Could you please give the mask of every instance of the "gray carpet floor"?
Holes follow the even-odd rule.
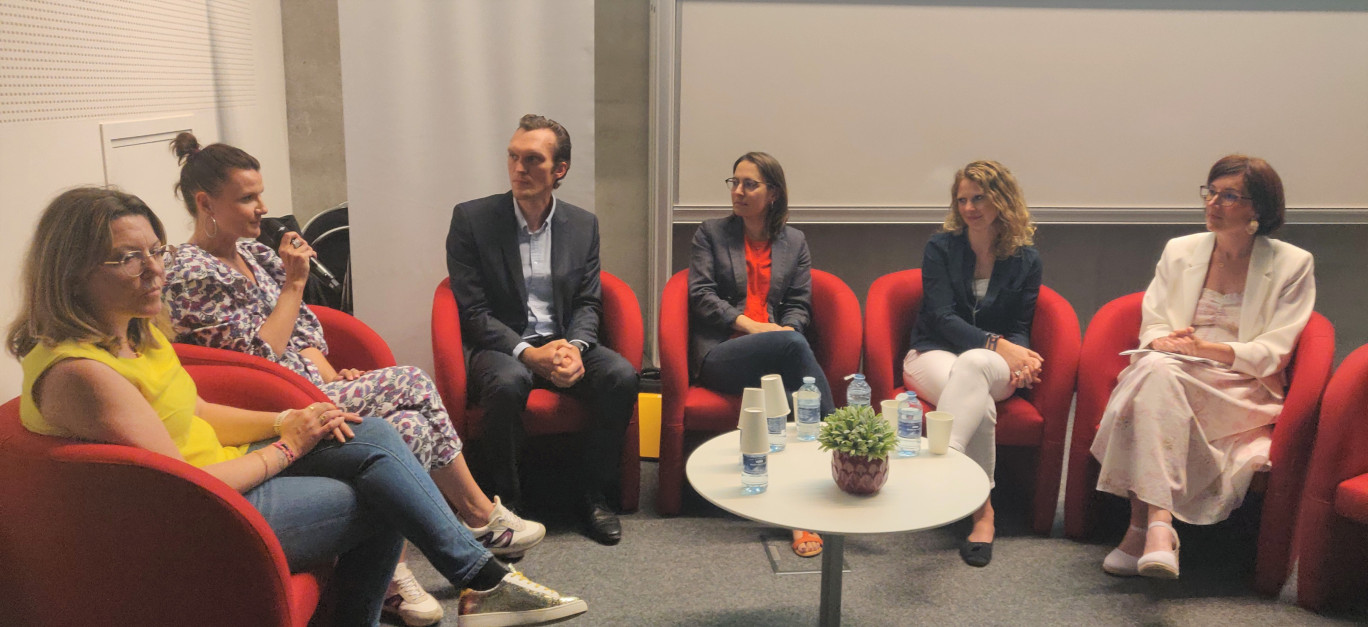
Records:
[[[1059,521],[1051,538],[1034,535],[1027,528],[1025,503],[1011,501],[999,467],[999,488],[994,492],[998,529],[993,562],[986,568],[971,568],[960,561],[956,547],[968,528],[963,522],[939,529],[914,533],[847,537],[842,616],[844,625],[1327,625],[1368,624],[1368,602],[1318,615],[1286,602],[1259,596],[1251,588],[1257,508],[1248,503],[1230,521],[1210,527],[1178,526],[1183,541],[1181,581],[1111,578],[1099,566],[1124,529],[1118,521],[1115,535],[1086,543],[1061,538]],[[545,486],[541,496],[522,514],[548,524],[548,537],[516,566],[537,582],[586,599],[590,610],[567,625],[634,625],[771,626],[812,625],[817,623],[820,574],[774,574],[761,539],[787,543],[787,533],[729,515],[686,490],[683,514],[666,519],[653,511],[657,463],[643,461],[641,510],[622,517],[624,540],[616,547],[601,546],[583,536],[556,486]],[[456,625],[457,592],[415,550],[408,561],[422,583],[442,602],[447,614],[442,624]],[[785,552],[780,565],[820,569],[820,558],[805,560]],[[387,616],[385,624],[402,624]]]

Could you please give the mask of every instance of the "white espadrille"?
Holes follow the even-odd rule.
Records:
[[[1139,575],[1138,566],[1139,557],[1124,552],[1119,547],[1112,550],[1104,559],[1102,569],[1108,574],[1123,577],[1133,577]],[[1146,529],[1131,524],[1128,530],[1144,534]]]
[[[1159,551],[1147,552],[1137,560],[1137,566],[1138,574],[1142,576],[1163,579],[1177,579],[1179,575],[1179,563],[1178,556],[1180,544],[1178,534],[1170,523],[1160,521],[1150,522],[1148,527],[1153,528],[1157,526],[1166,527],[1172,535],[1174,548],[1170,551]]]

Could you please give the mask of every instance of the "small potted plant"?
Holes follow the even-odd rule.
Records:
[[[839,488],[851,494],[874,494],[886,483],[889,471],[888,454],[896,447],[896,435],[889,423],[877,415],[869,405],[841,407],[827,417],[818,437],[820,449],[832,451],[832,476]]]

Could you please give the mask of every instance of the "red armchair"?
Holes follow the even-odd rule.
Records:
[[[684,435],[686,431],[719,432],[736,428],[740,406],[740,396],[721,394],[705,388],[690,385],[688,357],[689,318],[688,307],[688,269],[677,272],[667,283],[662,297],[659,330],[662,388],[662,416],[657,511],[662,514],[676,514],[680,511],[684,473]],[[806,335],[837,399],[843,399],[846,387],[844,376],[858,371],[861,340],[859,303],[853,291],[835,275],[814,268],[811,272],[812,284],[812,320]]]
[[[1340,365],[1327,385],[1321,406],[1319,426],[1307,471],[1297,523],[1296,546],[1299,554],[1297,595],[1299,604],[1309,609],[1319,609],[1332,602],[1368,599],[1368,344],[1352,352]]]
[[[323,326],[325,340],[329,345],[328,360],[335,368],[356,368],[362,370],[373,370],[397,365],[392,352],[381,336],[360,320],[342,311],[318,305],[309,305]],[[331,402],[329,398],[307,379],[285,367],[263,358],[234,351],[184,344],[173,344],[174,348],[183,365],[189,368],[193,366],[236,366],[275,375],[311,398],[313,402]]]
[[[318,605],[328,569],[291,575],[277,539],[260,514],[238,493],[199,468],[146,450],[37,435],[20,426],[18,398],[0,406],[0,567],[0,607],[6,607],[6,623],[29,625],[168,625],[173,624],[306,626]],[[263,410],[305,406],[313,399],[271,374],[248,368],[221,365],[188,367],[204,399]]]
[[[435,383],[460,434],[471,442],[477,441],[482,428],[483,410],[468,403],[466,369],[457,303],[449,287],[449,279],[443,279],[435,290],[431,320]],[[599,342],[623,356],[639,373],[643,357],[644,329],[639,302],[635,294],[625,282],[606,272],[601,272],[603,319],[599,329]],[[589,423],[589,410],[578,399],[539,388],[531,393],[524,416],[525,433],[531,437],[582,431]],[[635,409],[625,434],[621,459],[621,510],[634,511],[638,508],[640,487],[639,424]]]
[[[319,305],[309,305],[310,309],[319,319],[324,331],[324,338],[328,345],[328,362],[338,369],[353,368],[365,371],[395,366],[396,361],[390,348],[381,336],[370,327],[355,317],[342,311]]]
[[[1035,533],[1048,534],[1053,524],[1064,457],[1064,446],[1081,342],[1078,318],[1072,306],[1054,290],[1041,286],[1031,333],[1031,347],[1043,357],[1045,362],[1040,383],[998,404],[996,435],[998,445],[1038,448],[1031,522]],[[907,352],[922,297],[921,269],[911,269],[884,275],[872,283],[866,302],[865,341],[865,371],[876,401],[893,398],[905,390],[902,380],[902,362]],[[934,407],[924,401],[928,411]]]
[[[1255,588],[1263,594],[1277,594],[1287,575],[1297,505],[1316,429],[1316,412],[1331,369],[1334,353],[1334,328],[1322,315],[1314,312],[1299,339],[1288,367],[1289,383],[1284,405],[1273,432],[1270,459],[1272,469],[1267,478],[1255,574]],[[1118,374],[1130,361],[1118,352],[1135,348],[1140,329],[1142,292],[1126,295],[1105,305],[1092,317],[1083,343],[1078,380],[1078,391],[1065,492],[1065,535],[1079,540],[1095,527],[1096,506],[1104,495],[1095,490],[1099,466],[1089,451]],[[1255,487],[1262,481],[1256,476]]]

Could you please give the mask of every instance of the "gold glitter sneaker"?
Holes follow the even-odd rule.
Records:
[[[576,597],[563,596],[551,589],[533,582],[516,570],[506,575],[498,585],[487,591],[462,590],[459,600],[459,626],[464,627],[499,627],[541,624],[577,615],[587,611],[587,602]]]

